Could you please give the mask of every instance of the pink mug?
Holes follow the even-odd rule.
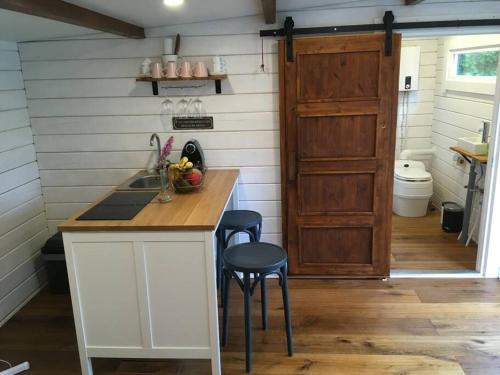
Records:
[[[199,61],[199,62],[196,63],[194,69],[194,76],[197,77],[201,78],[202,77],[208,77],[208,70],[204,62]]]
[[[162,67],[161,63],[153,63],[151,66],[151,74],[152,78],[162,78]]]
[[[181,63],[180,72],[180,76],[183,78],[188,78],[192,77],[192,72],[191,63],[188,61],[184,61]]]
[[[165,74],[167,78],[176,78],[177,76],[177,67],[176,62],[171,61],[167,63],[167,66],[165,70]]]

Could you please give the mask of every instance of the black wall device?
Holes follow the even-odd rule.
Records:
[[[406,76],[405,79],[405,89],[407,89],[407,90],[411,89],[411,79],[412,77],[410,76]]]

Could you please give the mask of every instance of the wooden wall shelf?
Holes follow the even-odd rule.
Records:
[[[221,94],[222,90],[221,89],[221,80],[227,79],[227,75],[225,74],[223,75],[210,75],[207,77],[196,77],[184,78],[180,77],[174,78],[160,78],[144,77],[140,77],[136,78],[136,82],[152,82],[153,95],[158,95],[158,82],[167,82],[190,81],[215,81],[215,90],[216,94]]]

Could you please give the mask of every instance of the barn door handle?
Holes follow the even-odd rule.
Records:
[[[288,163],[288,175],[289,181],[295,181],[297,172],[297,166],[296,153],[294,152],[289,152]]]

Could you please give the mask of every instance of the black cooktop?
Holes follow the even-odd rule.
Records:
[[[115,192],[77,218],[76,220],[132,220],[159,192]]]

